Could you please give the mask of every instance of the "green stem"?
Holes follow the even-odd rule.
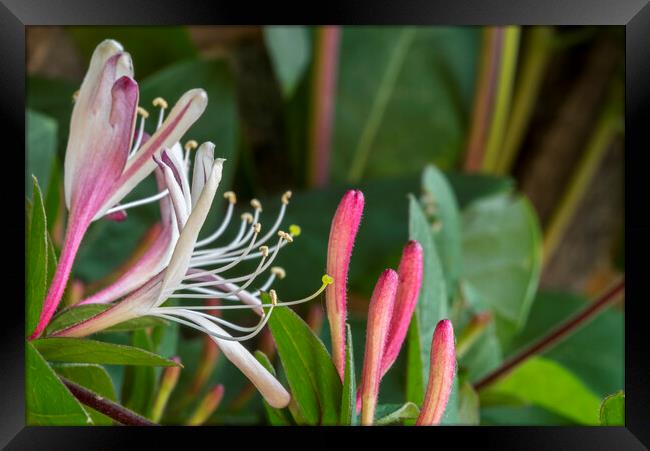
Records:
[[[353,159],[348,176],[348,181],[352,183],[358,182],[363,175],[368,159],[371,148],[378,131],[389,100],[393,92],[399,74],[414,38],[417,30],[411,26],[403,29],[394,48],[388,59],[388,63],[370,111],[369,115],[355,151]]]
[[[520,27],[516,26],[508,26],[504,32],[503,51],[497,91],[494,107],[494,112],[490,126],[486,151],[483,163],[483,171],[491,173],[495,172],[498,156],[502,146],[509,112],[515,75],[520,34]]]
[[[543,245],[543,264],[548,263],[555,252],[570,223],[579,203],[583,198],[598,169],[604,155],[609,148],[613,140],[621,129],[622,119],[620,115],[611,113],[610,109],[606,107],[599,117],[596,127],[579,162],[578,166],[561,198],[559,205],[553,214],[545,233]]]
[[[521,72],[517,79],[513,103],[508,123],[508,129],[498,156],[495,172],[502,175],[508,173],[511,169],[519,150],[533,111],[534,104],[538,97],[544,74],[551,54],[554,32],[553,27],[532,27],[523,57]]]

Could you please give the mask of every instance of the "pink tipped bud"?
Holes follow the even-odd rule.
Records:
[[[381,376],[381,363],[391,318],[394,306],[398,283],[398,273],[388,268],[381,275],[374,289],[370,302],[368,313],[365,353],[361,387],[362,415],[361,424],[371,426],[374,420],[374,415]]]
[[[224,391],[224,386],[220,384],[210,390],[203,399],[187,423],[187,425],[196,426],[204,424],[208,419],[217,409],[223,397]]]
[[[159,390],[154,401],[150,417],[155,422],[159,422],[162,417],[168,401],[172,392],[176,386],[180,375],[181,367],[179,366],[166,367],[162,373]],[[171,360],[179,364],[181,363],[180,357],[172,357]]]
[[[416,423],[418,425],[435,425],[439,424],[441,420],[449,399],[455,371],[455,358],[454,335],[452,324],[449,320],[445,319],[440,321],[437,325],[433,335],[430,359],[430,368],[428,384],[423,405],[419,416]]]
[[[413,240],[408,242],[404,248],[398,270],[399,280],[394,309],[390,324],[386,346],[382,360],[381,375],[383,376],[393,364],[397,358],[407,333],[418,298],[422,282],[423,268],[423,251],[421,245]]]
[[[347,277],[351,254],[363,211],[364,203],[364,197],[362,191],[350,190],[343,196],[332,221],[329,238],[327,264],[327,274],[333,278],[334,283],[326,288],[326,299],[327,313],[331,331],[333,360],[341,378],[343,380],[345,367],[345,324],[347,311],[346,302]]]

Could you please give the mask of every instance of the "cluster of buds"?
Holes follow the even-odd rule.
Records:
[[[412,240],[405,244],[397,272],[388,268],[380,275],[370,299],[366,335],[366,344],[361,385],[357,398],[357,410],[361,410],[361,422],[364,426],[373,424],[381,380],[394,363],[404,342],[419,295],[423,273],[423,249],[417,241]],[[348,191],[341,200],[332,222],[328,252],[327,271],[334,276],[335,283],[326,290],[327,311],[330,324],[333,360],[342,380],[345,372],[345,339],[347,276],[353,247],[364,207],[364,197],[360,191]],[[447,404],[455,369],[454,338],[452,326],[448,320],[442,320],[437,326],[433,339],[430,364],[430,377],[418,424],[427,425],[439,424]]]

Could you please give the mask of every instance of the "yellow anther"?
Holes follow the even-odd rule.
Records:
[[[289,199],[291,198],[292,194],[292,192],[290,191],[286,191],[282,196],[281,201],[282,199],[282,203],[286,205],[287,204],[289,203]]]
[[[278,302],[277,297],[275,290],[271,289],[269,292],[270,299],[273,306],[276,306]]]
[[[292,223],[289,227],[289,233],[292,237],[296,237],[300,235],[301,234],[301,230],[300,226],[293,224]]]
[[[260,246],[259,250],[262,256],[264,257],[268,257],[269,253],[269,249],[268,246]]]
[[[143,117],[143,118],[147,119],[149,116],[149,115],[148,111],[144,109],[145,108],[139,106],[137,109],[137,113]]]
[[[261,202],[257,199],[253,198],[255,199],[251,199],[250,203],[253,208],[257,210],[262,211],[262,207]]]
[[[80,91],[78,90],[76,91],[72,94],[72,98],[73,102],[76,102],[79,96]]]
[[[275,266],[271,268],[270,272],[276,276],[277,278],[282,279],[286,277],[286,272],[283,268],[278,266]]]
[[[159,107],[163,109],[164,109],[168,108],[168,104],[166,100],[161,97],[156,97],[153,101],[152,103],[154,107]]]
[[[330,276],[326,274],[322,276],[322,280],[323,284],[328,285],[332,284],[334,281],[334,279]]]
[[[259,223],[255,223],[253,227],[255,233],[258,234],[261,232],[261,224]]]
[[[184,148],[187,151],[195,149],[199,146],[198,145],[197,141],[193,140],[189,140],[185,143]]]
[[[231,204],[235,204],[237,200],[236,198],[236,194],[232,191],[228,191],[224,193],[224,198],[226,198]]]
[[[249,213],[246,212],[241,215],[241,219],[251,224],[252,224],[253,220],[253,216]]]

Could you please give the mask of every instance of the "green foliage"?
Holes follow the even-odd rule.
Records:
[[[79,323],[104,311],[112,307],[112,304],[86,304],[73,307],[63,310],[53,318],[46,329],[48,336],[75,324]],[[147,328],[159,325],[167,325],[168,322],[159,318],[143,316],[120,323],[103,330],[102,333],[109,332],[120,332]]]
[[[272,407],[265,401],[263,401],[268,420],[271,425],[276,426],[286,426],[291,424],[282,409],[277,409]],[[260,351],[256,351],[255,356],[258,361],[274,376],[276,376],[276,372],[266,354]]]
[[[53,119],[43,114],[28,109],[26,113],[26,146],[27,153],[25,187],[26,195],[31,198],[33,191],[29,176],[35,176],[44,187],[48,186],[48,182],[52,171],[52,165],[56,157],[57,139],[57,122]]]
[[[264,29],[264,39],[273,65],[274,71],[282,89],[283,94],[286,98],[290,98],[293,94],[299,81],[307,69],[311,58],[311,45],[309,31],[304,26],[266,26]]]
[[[543,357],[533,357],[517,367],[510,373],[487,388],[481,394],[481,402],[487,405],[505,397],[536,405],[570,419],[579,424],[590,425],[597,425],[600,402],[599,398],[580,381],[575,375],[559,364]]]
[[[131,366],[125,369],[124,383],[122,387],[122,400],[124,406],[144,416],[149,416],[153,403],[153,399],[157,389],[157,382],[155,369],[150,366]],[[150,336],[143,330],[139,330],[132,333],[132,345],[138,347],[132,349],[141,349],[148,351],[153,351],[153,344]]]
[[[31,342],[34,346],[46,360],[58,362],[87,363],[126,365],[161,366],[178,366],[176,362],[164,358],[140,347],[121,345],[93,340],[77,338],[54,338],[42,338]],[[136,331],[136,334],[144,334],[144,331]]]
[[[111,401],[117,401],[115,391],[112,380],[107,372],[102,366],[94,364],[56,364],[53,368],[59,375],[88,389],[100,396]],[[113,420],[89,407],[84,408],[92,418],[94,425],[113,425]]]
[[[342,392],[341,406],[340,425],[357,425],[356,400],[356,381],[352,335],[350,324],[346,322],[346,362]]]
[[[29,207],[26,250],[26,275],[28,283],[26,285],[26,325],[27,333],[31,334],[38,323],[46,293],[48,278],[48,247],[47,224],[43,200],[37,179],[33,176],[33,201]]]
[[[42,425],[54,425],[58,426],[65,425],[93,425],[91,418],[79,402],[72,395],[59,379],[53,370],[30,342],[26,342],[26,423],[31,426]]]
[[[600,409],[600,424],[604,426],[625,426],[625,395],[623,391],[620,391],[605,398],[602,402]]]
[[[351,162],[365,139],[369,141],[369,156],[363,172],[366,177],[395,176],[419,172],[425,164],[433,162],[444,169],[449,169],[457,160],[465,141],[468,114],[474,87],[475,69],[479,36],[478,29],[471,28],[371,27],[344,27],[342,34],[336,103],[336,110],[332,160],[332,178],[339,181],[348,174]],[[393,83],[383,83],[389,70],[395,73]],[[404,45],[400,45],[403,37],[410,32],[414,34]],[[375,102],[380,95],[386,98],[385,103]],[[364,134],[373,136],[362,139]]]
[[[319,338],[315,336],[307,324],[291,310],[286,307],[275,307],[269,322],[269,326],[273,335],[284,370],[291,389],[292,397],[296,402],[304,419],[311,425],[319,424],[328,425],[337,424],[339,420],[341,397],[341,380],[325,347]]]
[[[376,418],[374,425],[387,425],[401,422],[406,419],[414,420],[419,416],[420,410],[417,405],[411,402],[407,402],[402,405],[387,404],[377,406],[375,414]]]
[[[541,232],[534,211],[527,200],[521,196],[497,195],[473,203],[466,208],[463,215],[463,271],[462,276],[466,284],[465,293],[472,305],[478,309],[488,308],[494,311],[498,321],[503,323],[499,329],[499,338],[506,342],[514,332],[525,325],[538,283],[541,266]]]

